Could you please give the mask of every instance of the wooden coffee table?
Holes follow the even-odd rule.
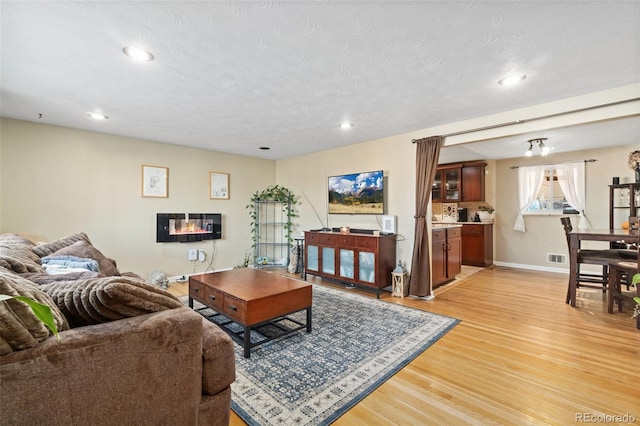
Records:
[[[222,325],[222,327],[230,336],[243,345],[245,358],[250,358],[250,348],[266,342],[292,333],[303,328],[309,333],[312,328],[312,285],[279,275],[249,268],[242,268],[225,271],[189,276],[189,307],[193,308],[193,300],[197,300],[218,313],[243,326],[244,330],[238,332]],[[269,324],[282,331],[278,334],[255,343],[251,343],[251,330]],[[306,310],[306,323],[301,323],[286,316],[302,310]],[[288,324],[295,323],[295,327],[283,327],[278,324],[285,320]]]

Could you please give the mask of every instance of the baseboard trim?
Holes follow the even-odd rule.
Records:
[[[195,275],[199,275],[205,273],[214,272],[218,272],[231,270],[234,268],[224,268],[222,269],[214,270],[202,272],[198,272],[187,274],[168,277],[166,278],[171,282],[180,282],[179,279],[180,281],[183,277],[187,278],[184,280],[187,281],[190,276]]]
[[[536,265],[520,264],[516,263],[502,262],[494,261],[494,265],[498,266],[515,268],[522,269],[540,271],[556,273],[565,274],[569,275],[569,271],[566,269],[548,267]]]

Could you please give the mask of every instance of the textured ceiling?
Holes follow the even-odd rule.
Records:
[[[247,1],[193,2],[57,2],[1,1],[1,115],[7,117],[271,159],[285,158],[631,84],[640,82],[640,1],[577,2],[482,1],[376,2]],[[140,64],[132,62],[121,51],[128,44],[143,47],[155,54],[155,62]],[[508,88],[497,85],[499,79],[516,71],[528,75],[524,85]],[[98,123],[86,117],[89,111],[103,111],[110,119]],[[354,127],[345,132],[338,127],[343,120],[353,121]],[[491,149],[478,153],[491,159]],[[260,146],[272,147],[269,151],[258,150]]]

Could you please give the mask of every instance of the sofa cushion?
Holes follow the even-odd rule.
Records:
[[[36,245],[31,249],[40,257],[42,257],[50,255],[57,251],[74,243],[81,240],[91,244],[90,240],[86,233],[81,232],[56,240]]]
[[[39,256],[32,251],[33,244],[30,240],[15,234],[2,234],[0,237],[0,266],[17,273],[34,272],[44,272]]]
[[[38,319],[28,305],[15,299],[0,302],[0,355],[4,355],[13,351],[27,349],[48,338],[50,333],[49,329]],[[58,330],[62,331],[70,328],[68,323],[52,299],[40,290],[37,285],[0,267],[0,294],[15,296],[24,296],[50,307]]]
[[[72,256],[80,258],[95,260],[98,264],[100,274],[107,276],[116,276],[120,275],[115,263],[115,261],[105,256],[89,242],[83,240],[79,240],[61,249],[54,252],[49,256]]]
[[[39,287],[45,292],[50,295],[67,319],[72,327],[95,324],[176,308],[183,307],[182,303],[175,297],[167,292],[136,278],[120,276],[114,276],[45,284]]]

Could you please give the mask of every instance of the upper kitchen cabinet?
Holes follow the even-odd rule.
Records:
[[[461,181],[461,167],[443,168],[438,167],[432,188],[432,196],[434,202],[457,202],[461,201],[460,195]]]
[[[485,170],[487,163],[480,161],[457,163],[439,165],[437,169],[436,174],[432,188],[432,198],[433,202],[455,202],[478,201],[485,201]]]

